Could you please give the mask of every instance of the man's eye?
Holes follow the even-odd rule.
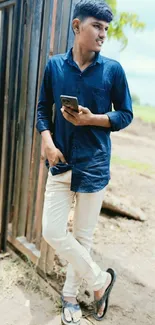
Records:
[[[100,29],[100,26],[98,25],[94,25],[94,27]]]

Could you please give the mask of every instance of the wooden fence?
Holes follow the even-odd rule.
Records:
[[[0,116],[1,120],[0,147],[0,226],[1,239],[0,246],[2,251],[6,251],[6,244],[7,240],[16,248],[34,262],[45,273],[51,270],[54,257],[54,252],[42,238],[42,211],[43,207],[45,186],[47,175],[47,170],[44,162],[45,158],[43,145],[41,142],[41,137],[35,128],[36,120],[36,109],[39,92],[44,69],[49,56],[58,53],[65,52],[70,46],[73,40],[73,36],[70,24],[71,16],[75,1],[69,0],[13,0],[0,1],[0,27],[3,36],[0,42],[0,81],[2,86],[0,93]]]

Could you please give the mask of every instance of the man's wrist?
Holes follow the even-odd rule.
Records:
[[[44,144],[44,147],[47,149],[55,149],[55,147],[51,134],[49,130],[46,130],[41,133]]]
[[[92,114],[92,116],[90,118],[90,125],[93,126],[98,126],[110,128],[111,126],[111,125],[108,115],[104,114]]]
[[[102,122],[104,119],[104,115],[96,114],[92,114],[90,118],[90,125],[94,126],[98,125],[101,119],[101,115],[102,117]]]

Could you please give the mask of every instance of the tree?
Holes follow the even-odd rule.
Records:
[[[139,21],[139,18],[137,14],[133,13],[122,12],[118,13],[117,10],[117,0],[106,0],[107,4],[108,3],[112,10],[114,14],[114,19],[110,26],[108,33],[108,37],[109,39],[113,38],[121,42],[122,46],[121,50],[122,50],[127,46],[128,42],[128,40],[125,34],[125,30],[124,32],[125,27],[129,26],[130,27],[135,31],[141,31],[145,28],[145,24],[143,22]]]

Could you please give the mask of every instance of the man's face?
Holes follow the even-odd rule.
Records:
[[[102,46],[106,38],[109,25],[110,24],[106,22],[92,17],[89,17],[83,21],[77,20],[78,27],[77,40],[77,41],[81,47],[88,51],[100,52]]]

